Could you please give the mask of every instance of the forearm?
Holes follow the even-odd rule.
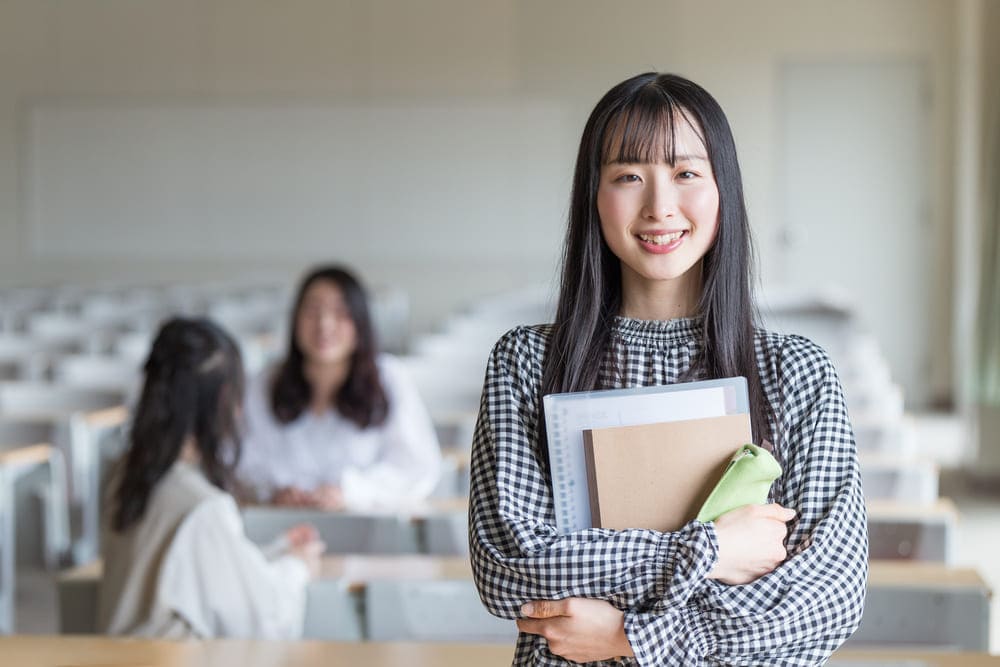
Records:
[[[656,600],[670,600],[672,604],[681,605],[705,585],[705,576],[715,563],[717,548],[712,526],[694,522],[674,533],[639,530],[619,531],[593,529],[562,536],[556,534],[553,528],[544,540],[537,534],[545,529],[532,532],[529,548],[505,539],[505,532],[494,532],[485,527],[473,528],[472,539],[473,571],[483,602],[492,614],[507,618],[517,618],[522,604],[529,601],[562,599],[572,597],[595,598],[608,601],[620,609],[635,607]]]
[[[832,505],[825,519],[814,526],[792,557],[770,573],[749,584],[734,587],[710,580],[696,599],[682,609],[666,600],[626,612],[625,627],[639,664],[699,664],[703,661],[725,664],[813,665],[823,663],[852,633],[860,621],[867,576],[867,556],[864,513],[859,486],[848,483]]]
[[[542,601],[527,604],[522,610],[526,617],[518,620],[517,625],[522,632],[542,636],[547,640],[549,650],[554,654],[573,661],[586,663],[634,655],[625,632],[622,612],[605,601],[585,598],[570,598],[558,601]]]

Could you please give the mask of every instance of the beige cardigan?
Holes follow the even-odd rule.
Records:
[[[232,497],[212,485],[197,466],[178,461],[156,485],[142,518],[123,533],[112,532],[106,519],[102,545],[104,572],[99,599],[98,628],[109,634],[154,637],[231,637],[287,639],[301,637],[308,569],[299,559],[286,554],[269,562],[258,547],[245,538],[241,517]]]

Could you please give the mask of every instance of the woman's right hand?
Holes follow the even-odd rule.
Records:
[[[749,583],[772,571],[786,559],[787,553],[784,543],[787,533],[786,522],[793,520],[797,512],[777,504],[763,505],[749,505],[732,510],[714,521],[718,544],[718,560],[707,576],[727,584],[733,585]]]
[[[300,559],[306,566],[309,572],[311,579],[315,579],[319,576],[321,568],[321,557],[324,552],[326,547],[325,543],[318,539],[318,538],[296,544],[291,544],[288,550],[289,554]]]

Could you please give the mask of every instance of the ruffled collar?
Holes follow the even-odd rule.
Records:
[[[703,325],[703,319],[700,315],[691,317],[677,318],[666,320],[642,320],[619,316],[614,317],[612,332],[614,336],[626,342],[654,344],[673,344],[684,342],[700,341],[702,337]]]

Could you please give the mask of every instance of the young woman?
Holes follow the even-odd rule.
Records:
[[[364,290],[354,276],[340,267],[322,267],[311,272],[301,283],[293,308],[289,352],[283,363],[262,373],[248,390],[246,401],[248,433],[240,475],[241,485],[259,502],[332,509],[404,506],[429,495],[438,480],[441,456],[433,425],[415,387],[396,358],[378,354]]]
[[[104,565],[99,604],[99,626],[105,633],[165,637],[196,637],[295,638],[301,635],[307,581],[318,571],[318,559],[324,548],[312,527],[303,524],[288,531],[283,538],[287,553],[269,561],[244,535],[242,521],[234,500],[226,491],[233,461],[239,457],[238,419],[243,380],[240,355],[233,341],[219,328],[205,320],[174,319],[162,325],[145,365],[145,381],[132,426],[130,447],[111,477],[108,523],[102,541]]]
[[[578,152],[556,320],[552,325],[518,327],[501,338],[491,354],[473,451],[470,526],[473,569],[481,596],[492,614],[519,620],[516,665],[554,665],[625,658],[626,665],[814,665],[822,663],[855,629],[861,617],[867,571],[866,519],[853,436],[839,380],[825,352],[806,339],[756,329],[750,288],[751,242],[734,142],[726,117],[716,101],[699,86],[678,76],[646,73],[621,82],[600,100],[587,122]],[[748,380],[755,442],[770,441],[785,472],[772,488],[773,504],[740,508],[711,523],[692,522],[675,532],[591,529],[560,536],[555,525],[541,397],[549,393],[654,385],[742,375]]]

